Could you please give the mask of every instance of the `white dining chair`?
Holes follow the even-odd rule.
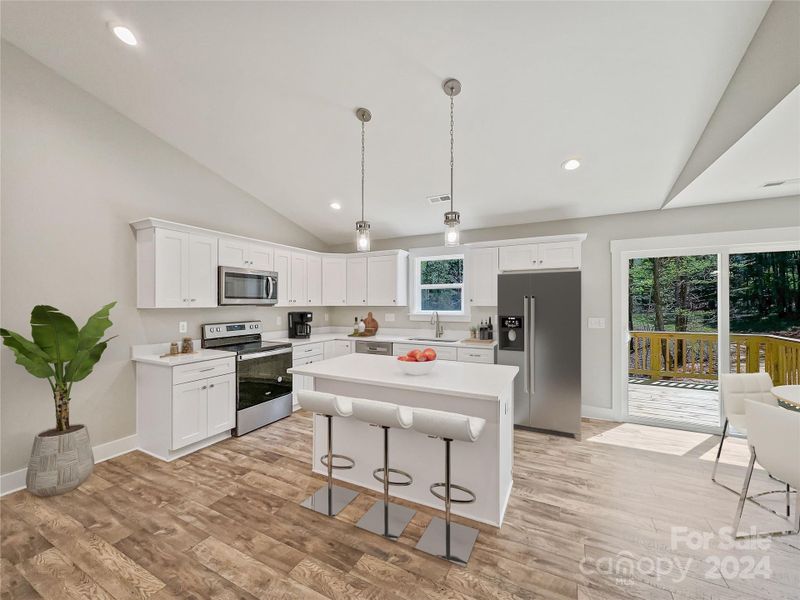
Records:
[[[734,533],[738,539],[760,536],[794,535],[800,533],[800,496],[797,492],[800,487],[800,413],[762,402],[746,400],[745,406],[748,428],[748,443],[750,450],[750,458],[733,525]],[[793,529],[738,536],[738,531],[745,502],[752,499],[747,495],[756,461],[773,477],[782,481],[793,488],[798,496],[796,506]]]
[[[765,373],[721,374],[719,378],[720,397],[725,419],[718,449],[712,472],[712,481],[735,493],[739,492],[716,481],[716,474],[724,442],[731,430],[740,435],[747,437],[747,429],[745,407],[745,400],[756,401],[772,405],[777,405],[777,400],[771,392],[773,385],[770,375]]]

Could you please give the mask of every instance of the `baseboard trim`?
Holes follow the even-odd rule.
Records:
[[[92,448],[96,464],[127,453],[137,449],[137,436],[136,434],[94,446]],[[4,496],[25,488],[27,468],[23,468],[6,474],[0,475],[0,496]]]
[[[616,421],[616,419],[613,408],[608,408],[586,405],[582,405],[581,412],[582,417],[587,418],[611,421]]]

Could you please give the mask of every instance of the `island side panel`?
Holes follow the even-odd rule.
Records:
[[[500,485],[499,504],[500,523],[503,520],[513,486],[514,435],[514,417],[513,380],[503,393],[498,405],[499,435],[499,481]]]
[[[501,482],[500,471],[502,447],[507,446],[509,437],[513,436],[513,429],[501,416],[501,399],[481,400],[315,378],[314,389],[335,394],[391,402],[406,406],[430,408],[481,417],[487,422],[479,439],[473,443],[454,441],[451,446],[452,482],[473,490],[478,498],[474,504],[453,504],[453,513],[496,526],[500,525],[510,483],[510,472],[506,476],[506,483]],[[390,434],[390,466],[409,472],[414,478],[412,485],[405,487],[395,486],[391,488],[391,495],[442,510],[444,504],[430,493],[430,484],[444,480],[444,442],[410,430],[391,429]],[[381,492],[383,487],[372,475],[373,470],[382,466],[382,430],[351,418],[337,418],[333,425],[334,453],[351,456],[356,462],[354,469],[334,471],[335,478]],[[326,469],[318,460],[327,451],[326,418],[314,416],[313,470],[326,475]],[[500,428],[504,423],[509,430],[501,436]]]

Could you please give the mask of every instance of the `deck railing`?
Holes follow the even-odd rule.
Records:
[[[629,352],[629,373],[654,379],[677,378],[704,379],[716,380],[718,376],[718,346],[716,333],[646,331],[631,331],[630,335]],[[730,334],[730,359],[731,371],[737,373],[766,372],[770,374],[775,385],[788,384],[800,384],[800,340],[771,335]]]

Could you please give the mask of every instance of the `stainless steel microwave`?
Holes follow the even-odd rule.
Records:
[[[277,303],[278,285],[278,274],[274,272],[219,266],[219,294],[218,305],[273,305]]]

